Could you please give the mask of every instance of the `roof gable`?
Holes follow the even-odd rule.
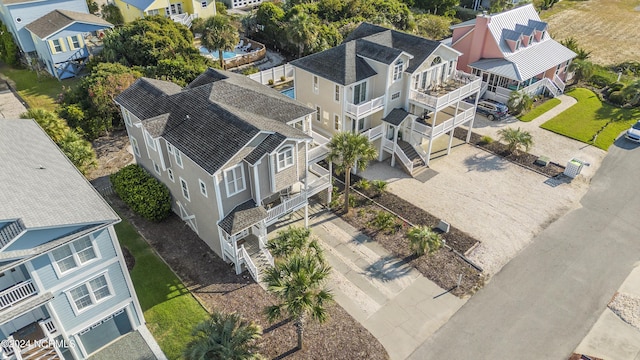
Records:
[[[55,10],[39,18],[25,26],[25,28],[38,37],[43,40],[75,23],[81,23],[107,27],[113,27],[113,25],[101,18],[91,14],[77,12],[66,10]]]
[[[509,41],[517,42],[522,34],[528,36],[534,34],[536,30],[541,31],[545,31],[539,29],[546,29],[546,23],[542,22],[537,12],[532,4],[527,5],[515,8],[501,13],[489,15],[488,23],[487,27],[495,42],[505,57],[516,52],[521,49]],[[536,41],[540,42],[550,38],[547,34],[545,37],[536,37]],[[526,43],[530,46],[535,44]]]
[[[377,73],[365,60],[358,56],[356,50],[357,46],[355,41],[350,41],[324,51],[310,55],[294,61],[290,63],[295,66],[336,83],[343,85],[349,85],[364,80],[377,74]]]

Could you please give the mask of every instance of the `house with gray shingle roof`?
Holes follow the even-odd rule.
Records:
[[[89,57],[101,49],[101,41],[98,36],[106,29],[113,28],[111,24],[101,18],[89,13],[86,1],[82,0],[0,0],[0,18],[12,34],[17,44],[28,63],[45,70],[58,79],[63,79],[75,76],[83,69]]]
[[[414,177],[428,165],[433,152],[443,150],[450,152],[452,141],[435,141],[445,135],[452,139],[454,129],[462,125],[471,127],[475,113],[475,106],[462,100],[478,93],[480,89],[480,78],[455,70],[460,53],[447,45],[410,34],[362,22],[339,46],[290,62],[294,66],[295,98],[316,110],[312,124],[316,139],[329,138],[337,132],[348,131],[366,134],[378,149],[379,162],[390,158],[392,167],[397,163]]]
[[[550,37],[547,24],[541,20],[533,5],[529,4],[496,14],[480,14],[474,19],[452,26],[453,34],[450,45],[463,54],[456,65],[459,70],[471,72],[483,79],[482,97],[506,103],[512,91],[523,91],[532,95],[544,94],[556,96],[564,92],[565,82],[569,74],[568,67],[576,54]]]
[[[8,359],[85,359],[119,338],[144,326],[145,321],[113,226],[121,220],[118,216],[65,156],[35,121],[1,119],[0,124],[0,199],[0,306],[0,358]]]
[[[272,259],[266,247],[267,227],[292,212],[307,207],[309,197],[324,191],[330,192],[330,172],[314,163],[321,158],[313,154],[324,151],[321,147],[312,148],[312,127],[313,109],[244,76],[230,72],[209,69],[184,88],[165,81],[141,78],[118,96],[116,101],[120,105],[137,163],[168,187],[172,195],[172,209],[224,260],[234,263],[238,274],[246,268],[259,281],[260,264],[268,264]]]

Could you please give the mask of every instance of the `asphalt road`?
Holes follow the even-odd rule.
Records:
[[[590,189],[581,201],[583,207],[567,214],[552,224],[534,239],[533,243],[502,269],[489,284],[474,296],[437,332],[417,349],[409,358],[423,360],[492,359],[567,359],[590,329],[640,257],[640,148],[621,137],[610,149],[600,168],[592,180]]]

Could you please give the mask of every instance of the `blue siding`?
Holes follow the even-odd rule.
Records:
[[[107,28],[108,27],[102,26],[76,23],[66,28],[59,32],[48,37],[47,40],[58,39],[62,42],[64,42],[66,51],[51,55],[52,57],[53,63],[58,63],[67,61],[72,55],[77,55],[78,58],[86,57],[89,55],[85,45],[84,47],[84,43],[81,49],[77,49],[71,50],[71,45],[68,40],[68,37],[80,34],[93,32]],[[47,53],[51,52],[45,39],[44,43]],[[77,54],[76,53],[80,51],[81,53]],[[45,54],[41,54],[41,56]],[[84,35],[83,40],[84,42]]]
[[[84,311],[76,316],[71,305],[71,299],[67,297],[68,295],[62,292],[54,294],[54,298],[51,303],[62,324],[63,328],[67,330],[85,323],[97,320],[101,317],[108,315],[105,311],[109,308],[131,297],[121,267],[119,263],[115,263],[108,267],[108,274],[112,287],[112,296],[108,299]],[[87,279],[91,277],[92,273],[86,272]]]
[[[11,17],[4,23],[11,24],[11,30],[18,33],[18,42],[23,51],[28,52],[35,51],[35,47],[29,32],[24,27],[24,26],[56,9],[68,10],[85,13],[88,13],[88,8],[85,0],[49,0],[30,3],[15,4],[10,6],[2,5],[7,7],[10,11],[7,17]],[[20,23],[16,22],[18,18],[22,19]]]
[[[64,236],[85,227],[85,225],[80,226],[69,226],[47,229],[29,230],[3,251],[10,251],[30,249],[53,240]]]
[[[59,279],[51,263],[48,255],[44,254],[31,261],[38,276],[43,284],[53,287],[59,284],[61,280],[69,276],[77,275],[78,271],[85,272],[90,271],[91,268],[102,262],[113,258],[117,256],[110,237],[109,233],[106,229],[96,233],[94,243],[100,254],[101,259],[75,271],[66,274]]]

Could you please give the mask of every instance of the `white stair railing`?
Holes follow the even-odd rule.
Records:
[[[558,88],[560,92],[560,93],[564,93],[565,85],[565,84],[560,77],[559,78],[557,74],[555,76],[554,74],[553,82]]]
[[[241,245],[239,253],[240,253],[240,258],[245,265],[246,265],[249,272],[256,282],[259,282],[259,275],[257,267],[255,265],[251,259],[244,246],[245,245]]]
[[[410,174],[414,173],[413,172],[413,163],[400,148],[401,147],[396,147],[395,153],[403,164],[406,167]]]

